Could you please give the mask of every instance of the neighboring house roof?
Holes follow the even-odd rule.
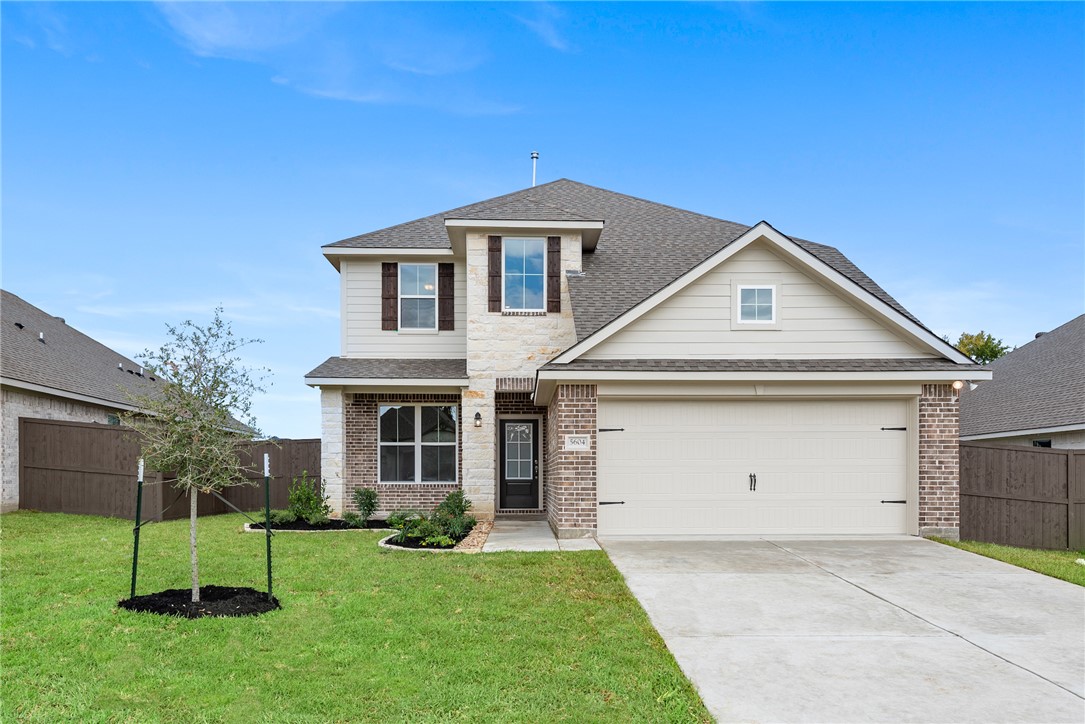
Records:
[[[640,359],[636,360],[620,359],[588,359],[580,358],[567,363],[559,364],[550,363],[542,367],[540,371],[608,372],[879,372],[955,371],[960,369],[960,364],[944,359],[925,358],[853,359]]]
[[[961,394],[960,431],[962,437],[1076,426],[1085,427],[1085,315],[1081,315],[990,363],[986,368],[994,373],[993,379],[978,386],[976,390]]]
[[[0,375],[6,383],[61,395],[87,398],[124,407],[132,407],[126,393],[145,394],[154,390],[156,383],[149,375],[140,376],[140,365],[66,324],[62,319],[49,314],[7,291],[0,291]]]
[[[384,359],[331,357],[306,375],[306,380],[323,379],[417,379],[467,380],[466,359]]]
[[[324,249],[345,248],[406,248],[447,249],[451,247],[444,219],[476,219],[554,221],[596,220],[606,222],[595,251],[583,255],[583,274],[568,279],[578,340],[583,340],[626,311],[670,284],[746,232],[750,227],[572,181],[563,179],[325,245]],[[792,241],[912,321],[922,326],[919,321],[835,248],[791,237]]]

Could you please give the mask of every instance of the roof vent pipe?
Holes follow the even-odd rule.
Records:
[[[535,187],[536,183],[536,171],[537,161],[539,158],[539,154],[536,150],[531,152],[532,168],[532,187]]]
[[[1037,339],[1044,335],[1046,333],[1044,332],[1037,332],[1034,337],[1036,339]]]
[[[43,343],[45,342],[44,337],[44,332],[40,332],[39,335],[39,341]]]

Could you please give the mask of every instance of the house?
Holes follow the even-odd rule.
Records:
[[[987,365],[995,379],[961,394],[961,440],[978,440],[1028,446],[1085,449],[1085,315],[1081,315],[1050,332],[1037,334],[1035,339]]]
[[[764,222],[749,227],[564,179],[325,245],[322,253],[341,275],[341,350],[305,377],[322,394],[322,473],[335,510],[350,510],[355,487],[374,487],[383,510],[430,507],[450,491],[463,488],[480,517],[544,514],[558,536],[736,534],[955,534],[958,528],[958,391],[968,381],[990,379],[991,373],[934,334],[835,248],[787,236]]]
[[[63,420],[118,425],[120,412],[134,409],[128,402],[127,392],[144,394],[154,388],[155,380],[136,363],[66,324],[64,319],[51,315],[8,291],[0,291],[0,394],[2,398],[2,443],[0,467],[0,510],[9,511],[19,508],[19,420],[23,418]]]

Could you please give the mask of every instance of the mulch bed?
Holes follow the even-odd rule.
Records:
[[[303,520],[298,520],[292,523],[284,524],[272,523],[271,530],[308,531],[344,530],[353,529],[388,529],[387,523],[382,520],[369,520],[364,527],[356,527],[340,519],[332,519],[325,523],[315,526]],[[265,530],[264,523],[248,523],[247,530]]]
[[[281,608],[279,601],[273,596],[269,602],[266,592],[247,587],[224,587],[211,585],[200,587],[200,603],[191,602],[191,589],[172,589],[119,601],[118,606],[127,610],[177,616],[192,619],[206,617],[233,617],[258,615]]]
[[[421,545],[421,541],[417,539],[408,539],[401,544],[389,539],[383,541],[385,545],[400,548],[416,550],[428,550],[432,551],[439,550],[450,550],[456,546],[443,546],[429,545],[425,546]]]

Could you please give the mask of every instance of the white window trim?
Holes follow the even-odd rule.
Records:
[[[443,485],[458,484],[459,464],[459,449],[460,405],[453,403],[378,402],[377,435],[378,448],[377,453],[378,470],[377,485]],[[382,479],[381,458],[381,448],[385,446],[407,446],[406,442],[385,442],[380,439],[380,423],[381,409],[392,407],[412,407],[415,411],[415,426],[416,438],[412,444],[415,458],[415,480],[386,481]],[[422,442],[418,435],[421,425],[421,410],[425,407],[452,407],[455,411],[455,440],[450,442]],[[456,455],[453,480],[422,481],[422,450],[423,446],[434,446],[453,447]]]
[[[418,263],[410,262],[406,263],[400,262],[398,266],[397,293],[398,297],[397,304],[398,331],[406,333],[430,333],[438,331],[438,291],[439,283],[437,263]],[[434,306],[434,323],[432,327],[403,327],[403,310],[402,303],[403,299],[432,299]],[[402,278],[403,268],[408,265],[418,267],[423,267],[427,266],[433,268],[434,289],[432,295],[418,294],[402,294],[403,284]]]
[[[501,274],[501,312],[546,312],[547,296],[547,270],[548,256],[547,241],[545,237],[504,237],[502,241]],[[543,261],[542,279],[543,285],[542,306],[537,308],[520,308],[510,309],[506,304],[505,296],[506,284],[506,254],[509,240],[526,241],[538,241],[542,243]]]
[[[735,302],[736,308],[736,320],[739,324],[758,325],[775,325],[777,321],[777,304],[778,298],[776,285],[772,284],[738,284]],[[746,320],[742,319],[742,312],[741,295],[742,291],[747,289],[752,290],[761,290],[768,289],[772,292],[771,318],[767,320]]]

